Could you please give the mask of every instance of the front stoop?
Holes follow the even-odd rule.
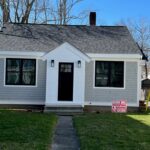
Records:
[[[44,111],[45,112],[53,112],[58,114],[62,114],[64,115],[67,114],[65,115],[69,114],[67,115],[79,114],[83,113],[83,107],[80,105],[65,105],[61,106],[45,106]]]

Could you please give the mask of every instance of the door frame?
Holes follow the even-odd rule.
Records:
[[[60,61],[62,62],[58,62],[58,90],[57,97],[57,101],[62,102],[73,102],[74,98],[74,63],[72,62],[66,62]],[[59,94],[60,90],[59,92],[60,88],[59,90],[60,86],[60,68],[61,64],[71,64],[72,66],[72,96],[70,97],[73,97],[69,100],[65,99],[67,100],[64,99],[64,100],[59,99]]]

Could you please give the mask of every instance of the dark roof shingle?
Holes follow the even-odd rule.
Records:
[[[71,44],[83,52],[88,53],[96,53],[111,54],[109,53],[116,54],[140,54],[140,51],[138,47],[131,36],[128,30],[125,26],[90,26],[70,25],[66,26],[54,25],[49,25],[29,24],[5,24],[3,30],[3,32],[0,32],[0,50],[12,51],[41,51],[48,52],[65,42],[67,42]]]

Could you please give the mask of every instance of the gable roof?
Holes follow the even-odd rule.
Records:
[[[73,54],[73,55],[78,57],[83,60],[87,62],[90,62],[90,57],[86,55],[86,54],[81,52],[81,51],[77,49],[73,46],[70,44],[66,42],[62,44],[55,49],[53,50],[48,53],[46,53],[43,57],[43,59],[49,59],[51,55],[53,58],[54,56],[54,54],[57,53],[57,54],[61,52],[62,55],[62,53],[66,55],[67,57],[69,56],[65,54],[69,52],[68,51]],[[64,51],[62,52],[60,51]]]
[[[65,26],[61,25],[50,25],[30,24],[5,24],[2,32],[0,32],[0,50],[3,51],[3,50],[8,51],[39,51],[48,52],[54,49],[66,41],[81,51],[85,53],[89,53],[116,54],[141,54],[141,53],[136,43],[135,43],[128,30],[127,27],[123,26],[92,26],[70,25]]]

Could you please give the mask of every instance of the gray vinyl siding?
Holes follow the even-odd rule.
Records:
[[[86,63],[86,69],[85,86],[85,102],[97,102],[108,103],[106,102],[112,103],[112,100],[116,100],[125,99],[129,102],[127,103],[132,103],[136,104],[137,100],[137,71],[138,73],[137,67],[137,63],[135,62],[125,62],[125,73],[124,71],[125,79],[125,89],[112,89],[94,88],[95,73],[93,73],[94,69],[94,62],[89,62],[91,63]]]
[[[17,101],[21,103],[24,101],[26,101],[26,103],[31,102],[29,103],[34,102],[32,103],[40,102],[44,103],[45,102],[45,98],[46,78],[46,62],[41,60],[37,60],[37,83],[37,87],[31,86],[33,87],[27,86],[8,86],[3,84],[5,84],[4,77],[5,75],[4,70],[5,72],[4,65],[5,64],[4,62],[5,60],[4,59],[0,59],[0,101],[4,101],[6,100],[12,102]]]

